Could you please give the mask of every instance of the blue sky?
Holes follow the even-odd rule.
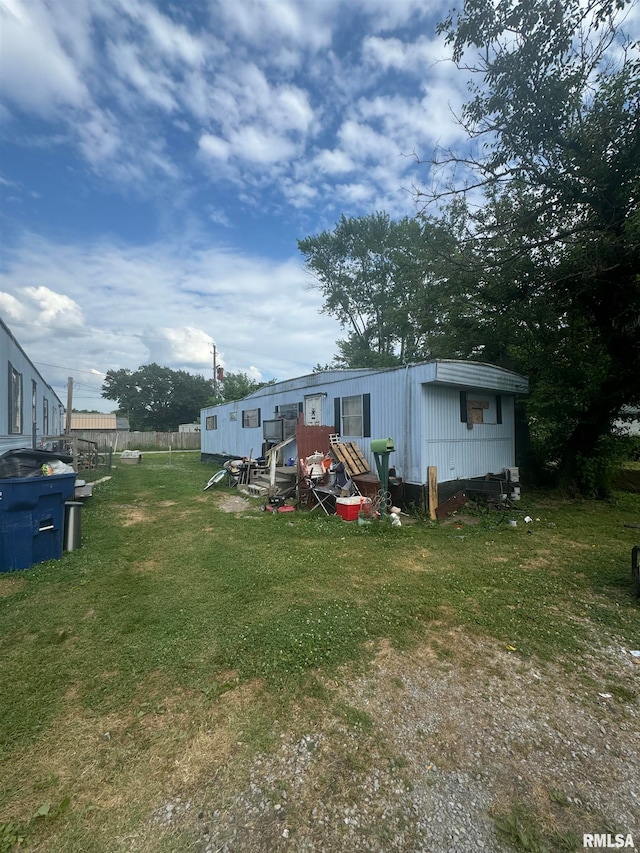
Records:
[[[304,269],[296,240],[332,227],[342,214],[358,217],[382,209],[397,217],[416,212],[411,186],[428,182],[428,169],[414,158],[429,159],[437,145],[458,145],[464,138],[452,115],[465,99],[467,79],[451,65],[434,25],[450,5],[440,0],[179,0],[0,0],[0,314],[64,400],[67,375],[77,377],[75,406],[110,410],[113,404],[99,399],[102,376],[107,369],[135,368],[150,361],[211,376],[213,341],[224,367],[266,379],[295,377],[331,360],[342,332],[336,321],[319,313],[322,301]]]

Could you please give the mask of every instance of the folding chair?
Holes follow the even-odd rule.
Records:
[[[339,496],[339,491],[332,487],[322,485],[311,481],[310,490],[316,502],[309,512],[313,512],[320,507],[326,515],[330,515],[335,514],[335,499]]]

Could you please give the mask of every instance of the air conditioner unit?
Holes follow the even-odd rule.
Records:
[[[509,467],[504,469],[504,472],[508,481],[512,483],[520,483],[519,467]]]

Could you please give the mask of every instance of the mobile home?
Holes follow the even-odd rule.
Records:
[[[63,404],[51,387],[44,379],[18,342],[4,321],[0,318],[0,454],[11,449],[36,447],[42,436],[61,433],[63,425]]]
[[[371,438],[393,438],[396,449],[389,462],[406,484],[424,485],[428,468],[435,466],[439,483],[496,474],[515,466],[515,396],[528,393],[528,382],[525,377],[505,369],[485,363],[453,360],[435,360],[386,369],[340,369],[324,371],[267,386],[238,401],[206,408],[201,411],[201,451],[203,460],[226,457],[260,456],[268,445],[295,435],[295,425],[299,417],[305,425],[331,426],[342,441],[356,442],[375,471]],[[287,447],[286,454],[296,459],[297,449],[294,440]]]

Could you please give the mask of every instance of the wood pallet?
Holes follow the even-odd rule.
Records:
[[[359,446],[354,442],[344,442],[331,445],[330,450],[331,454],[340,462],[344,464],[347,473],[351,478],[355,475],[369,473],[371,469]]]

